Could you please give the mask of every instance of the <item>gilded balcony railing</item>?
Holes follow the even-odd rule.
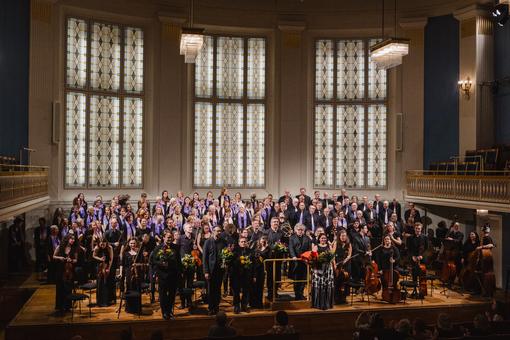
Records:
[[[510,203],[510,175],[504,173],[500,171],[488,171],[482,172],[476,175],[461,175],[449,174],[445,172],[431,171],[413,170],[407,172],[406,179],[406,184],[407,195],[435,198],[484,202],[506,204]]]
[[[48,167],[38,166],[29,166],[6,164],[0,164],[0,209],[15,205],[30,200],[49,195],[48,194]]]

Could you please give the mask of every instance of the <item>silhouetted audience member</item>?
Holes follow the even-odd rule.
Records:
[[[212,339],[229,338],[235,337],[237,333],[235,329],[227,325],[227,317],[225,312],[221,311],[216,314],[215,321],[216,319],[216,324],[211,326],[209,330],[208,337]]]
[[[424,320],[420,318],[416,318],[413,323],[413,336],[415,340],[424,340],[433,339],[433,335],[431,331],[428,329]]]
[[[473,328],[470,332],[471,337],[472,336],[487,336],[492,334],[489,321],[487,317],[488,316],[486,316],[482,314],[478,314],[474,317],[473,324]]]
[[[288,324],[288,314],[284,311],[278,311],[275,315],[275,324],[269,329],[267,333],[270,334],[295,334],[296,332],[293,326]]]
[[[401,319],[395,326],[395,330],[396,334],[395,335],[395,339],[403,339],[401,340],[413,339],[412,334],[412,327],[411,322],[407,319]]]
[[[463,332],[457,327],[454,327],[449,316],[444,313],[440,313],[437,318],[435,333],[436,337],[445,338],[452,338],[459,337],[463,336]]]
[[[496,322],[500,322],[505,320],[505,316],[504,307],[502,302],[495,299],[493,299],[492,302],[490,311],[486,312],[485,314],[487,317],[489,321]]]

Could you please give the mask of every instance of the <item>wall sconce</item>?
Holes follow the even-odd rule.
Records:
[[[470,97],[470,91],[472,84],[472,82],[468,76],[465,80],[460,80],[458,81],[458,85],[459,89],[463,92],[464,95],[469,101]]]

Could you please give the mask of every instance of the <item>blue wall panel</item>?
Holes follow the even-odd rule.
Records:
[[[430,162],[446,160],[451,156],[458,154],[459,144],[459,114],[457,82],[459,78],[459,22],[451,15],[435,17],[429,18],[425,30],[424,83],[424,168],[428,169]]]
[[[505,144],[510,145],[510,82],[500,85],[495,96],[496,142],[498,144]],[[509,22],[503,27],[495,26],[495,79],[501,79],[505,77],[510,77],[510,22]]]

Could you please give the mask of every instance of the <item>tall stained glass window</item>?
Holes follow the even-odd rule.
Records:
[[[204,44],[195,64],[194,109],[194,168],[193,183],[195,187],[221,187],[256,188],[265,186],[265,123],[266,101],[266,42],[265,38],[243,37],[205,36]]]
[[[314,145],[314,187],[333,188],[349,187],[356,188],[384,188],[387,184],[386,133],[387,107],[386,102],[387,94],[386,71],[378,69],[369,56],[369,46],[375,43],[376,39],[354,39],[345,40],[323,39],[315,41],[315,55]]]
[[[137,188],[142,186],[143,156],[144,70],[144,31],[139,28],[75,18],[67,18],[67,24],[65,97],[66,95],[66,109],[65,186],[69,188],[98,187],[108,188],[121,186]]]

